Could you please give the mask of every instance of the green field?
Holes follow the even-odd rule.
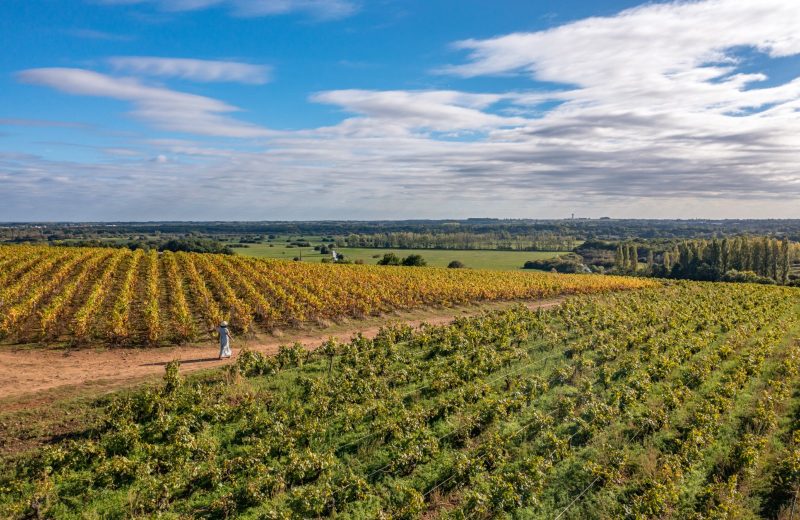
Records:
[[[540,259],[551,258],[559,254],[567,254],[562,252],[540,252],[473,250],[398,249],[344,248],[340,248],[336,251],[345,255],[346,259],[354,261],[361,260],[367,264],[375,264],[384,253],[392,252],[401,257],[407,256],[411,254],[421,254],[430,266],[445,267],[453,260],[459,260],[468,267],[478,269],[509,270],[520,269],[526,261]],[[302,256],[302,261],[320,262],[322,258],[331,256],[321,254],[312,247],[287,247],[285,242],[275,241],[271,244],[251,244],[246,248],[235,247],[236,254],[261,258],[270,258],[290,260]]]

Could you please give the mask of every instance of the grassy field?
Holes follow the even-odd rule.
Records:
[[[375,264],[384,253],[392,252],[401,257],[407,256],[411,254],[419,254],[424,257],[429,266],[446,267],[452,260],[459,260],[468,267],[476,269],[509,270],[520,269],[526,261],[531,260],[551,258],[560,254],[567,254],[556,252],[533,252],[511,251],[407,249],[338,248],[337,252],[345,255],[346,260],[361,260],[367,264]],[[285,242],[276,241],[271,244],[251,244],[246,248],[234,247],[237,254],[259,258],[270,258],[290,260],[302,256],[302,261],[320,262],[322,258],[331,256],[321,254],[312,247],[287,247]]]

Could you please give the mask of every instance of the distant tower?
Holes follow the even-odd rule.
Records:
[[[572,213],[571,216],[571,220],[574,220],[575,218],[574,213]]]

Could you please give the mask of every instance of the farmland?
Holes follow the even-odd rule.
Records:
[[[800,481],[800,432],[796,418],[800,412],[800,292],[792,288],[737,284],[679,282],[635,291],[575,296],[551,311],[517,308],[417,330],[402,326],[385,328],[373,341],[357,337],[348,343],[327,342],[312,353],[286,345],[274,358],[245,352],[225,372],[184,379],[177,364],[169,365],[162,385],[112,399],[95,428],[12,463],[0,478],[0,514],[5,517],[127,517],[131,516],[281,518],[710,518],[788,518]]]
[[[363,316],[435,305],[445,306],[482,301],[547,298],[562,295],[654,286],[657,282],[631,278],[431,268],[417,268],[314,264],[253,259],[238,256],[100,248],[28,246],[0,246],[0,336],[5,342],[74,343],[100,342],[119,345],[137,345],[184,342],[206,337],[221,320],[228,320],[237,333],[268,331],[277,326],[294,326],[305,322]]]
[[[361,261],[366,264],[374,264],[386,253],[393,253],[400,257],[416,254],[421,255],[431,267],[446,267],[452,260],[458,260],[470,268],[496,270],[520,270],[526,261],[552,258],[563,253],[544,251],[453,250],[433,249],[393,249],[371,248],[335,248],[349,261]],[[287,245],[276,241],[276,243],[249,244],[247,248],[234,248],[237,254],[251,257],[290,260],[300,256],[304,262],[319,262],[324,258],[330,258],[330,254],[321,254],[312,248],[287,247]]]

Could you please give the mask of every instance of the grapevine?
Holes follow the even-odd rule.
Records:
[[[155,251],[150,251],[147,256],[146,261],[146,289],[144,313],[145,317],[147,334],[146,332],[147,341],[152,344],[157,343],[161,337],[162,332],[159,311],[159,266],[158,253]]]
[[[194,330],[193,319],[186,300],[183,281],[180,275],[174,253],[170,252],[164,252],[163,257],[164,268],[166,275],[166,279],[167,291],[172,303],[172,313],[175,331],[178,341],[186,341],[191,340],[194,336]]]
[[[72,321],[71,329],[75,339],[79,341],[83,341],[87,339],[93,321],[97,319],[96,314],[109,292],[109,287],[112,281],[114,273],[120,263],[129,254],[125,252],[122,251],[114,253],[92,286],[87,298],[76,312]]]
[[[0,322],[5,341],[30,339],[53,340],[63,331],[74,341],[107,340],[129,344],[157,344],[166,340],[182,342],[195,338],[199,323],[209,332],[225,319],[238,331],[270,331],[309,322],[316,323],[433,305],[453,305],[492,300],[539,299],[568,295],[653,287],[659,284],[651,280],[610,276],[562,275],[525,272],[498,272],[444,269],[389,268],[379,266],[312,264],[204,254],[115,251],[101,248],[75,248],[32,246],[0,246],[0,278],[8,281],[0,286],[0,310],[6,310],[5,326]],[[18,326],[32,316],[39,316],[35,326]],[[69,323],[68,327],[59,327],[61,319]],[[10,335],[12,327],[19,333]]]
[[[58,325],[57,320],[66,312],[66,308],[72,300],[75,295],[89,278],[95,274],[95,270],[103,263],[107,261],[111,255],[107,251],[103,255],[94,255],[84,263],[81,272],[74,277],[61,289],[56,297],[44,308],[39,312],[40,318],[40,334],[42,338],[47,338],[55,335]]]
[[[800,291],[780,286],[682,283],[642,290],[577,296],[550,310],[531,311],[521,306],[437,326],[383,328],[373,340],[357,336],[345,344],[331,340],[312,353],[297,345],[282,347],[274,357],[244,350],[227,371],[236,378],[181,379],[176,363],[168,367],[164,385],[114,397],[92,436],[55,445],[10,467],[0,478],[0,513],[9,518],[29,516],[34,502],[46,516],[182,516],[288,518],[350,517],[373,518],[730,518],[787,517],[800,483],[800,430],[795,419],[800,409],[800,345],[793,337],[800,332]],[[232,276],[233,259],[216,266],[240,299],[249,298],[245,281],[258,288],[256,278]],[[210,276],[206,265],[196,270],[198,278]],[[165,276],[170,276],[172,259],[165,259]]]
[[[214,298],[206,283],[199,273],[195,265],[193,256],[185,253],[178,253],[177,256],[182,268],[186,274],[188,280],[193,294],[196,306],[200,307],[200,312],[203,317],[206,326],[209,330],[215,328],[223,319],[223,314],[218,304]]]
[[[43,283],[26,292],[22,298],[13,305],[5,309],[3,318],[0,322],[0,336],[10,333],[13,327],[32,314],[37,305],[53,292],[60,287],[65,279],[76,270],[77,265],[91,256],[91,252],[87,251],[80,254],[74,255],[61,264],[55,271],[51,273]]]
[[[134,291],[137,269],[142,258],[144,256],[142,250],[137,250],[130,257],[127,265],[124,269],[121,278],[121,283],[111,310],[109,337],[115,341],[122,341],[128,339],[131,333],[130,326],[130,322],[131,308],[134,296]]]

